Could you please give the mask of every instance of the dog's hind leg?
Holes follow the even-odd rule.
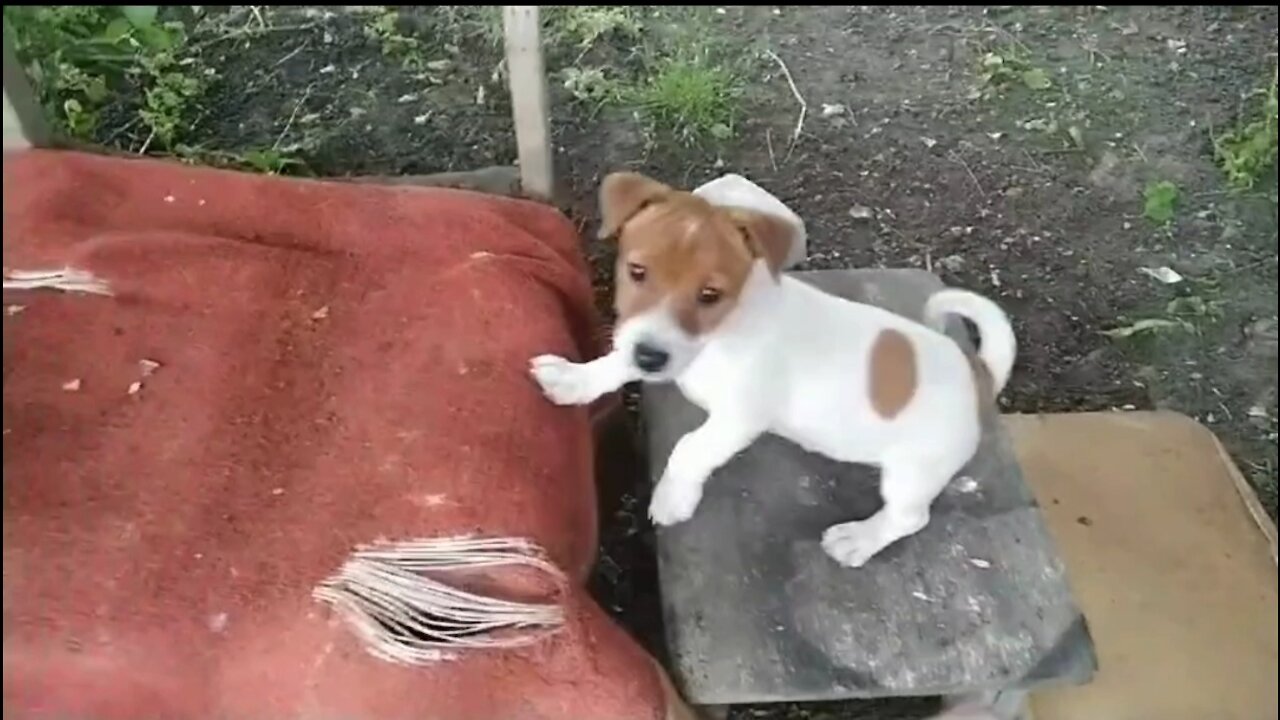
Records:
[[[829,527],[823,534],[822,545],[827,554],[845,567],[859,567],[892,543],[922,530],[929,522],[931,504],[960,468],[933,456],[921,455],[917,447],[908,452],[889,452],[882,465],[880,490],[885,504],[879,511],[865,520],[842,523]]]

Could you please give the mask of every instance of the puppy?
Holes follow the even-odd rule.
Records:
[[[880,466],[883,508],[866,520],[837,524],[825,530],[822,545],[831,558],[848,567],[859,567],[886,546],[927,526],[932,501],[976,452],[981,434],[979,411],[1006,384],[1015,358],[1015,339],[1007,317],[993,302],[970,292],[948,288],[930,296],[924,312],[931,328],[880,308],[838,298],[779,272],[796,228],[775,216],[744,208],[718,206],[638,174],[616,173],[605,178],[600,193],[602,236],[618,239],[615,304],[618,317],[611,353],[581,365],[547,354],[531,360],[531,373],[553,403],[581,406],[631,381],[676,382],[685,396],[708,412],[706,422],[677,441],[652,498],[648,514],[659,526],[682,522],[694,514],[709,476],[763,433],[771,432],[836,460]],[[982,339],[979,356],[973,363],[960,346],[940,331],[948,314],[959,314],[975,323]]]

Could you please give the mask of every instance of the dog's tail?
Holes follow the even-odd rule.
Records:
[[[945,332],[947,316],[953,314],[966,318],[976,325],[979,335],[979,356],[991,375],[994,394],[999,394],[1010,377],[1016,354],[1016,341],[1010,321],[1004,311],[992,301],[978,294],[965,290],[948,288],[937,292],[930,296],[925,306],[924,315],[926,322],[935,329]]]

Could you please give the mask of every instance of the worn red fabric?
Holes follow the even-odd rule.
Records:
[[[561,214],[541,205],[454,191],[297,181],[71,153],[29,152],[5,159],[3,236],[5,269],[80,268],[110,282],[115,297],[5,290],[3,427],[4,715],[9,717],[172,718],[413,718],[417,720],[650,720],[663,715],[662,688],[649,657],[599,611],[581,589],[597,541],[588,414],[547,403],[526,374],[529,357],[547,351],[578,357],[594,353],[591,291],[574,229]],[[464,652],[459,659],[423,667],[392,665],[369,655],[349,628],[309,594],[359,543],[461,534],[530,537],[572,578],[567,626],[553,637],[521,650]],[[161,364],[144,378],[140,360]]]

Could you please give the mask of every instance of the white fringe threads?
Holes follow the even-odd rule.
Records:
[[[357,548],[340,569],[313,590],[313,598],[328,604],[349,622],[372,654],[387,661],[411,665],[421,665],[455,657],[453,650],[513,648],[532,644],[563,626],[564,614],[560,605],[516,602],[479,595],[453,587],[428,575],[435,573],[517,565],[534,568],[551,577],[558,589],[564,586],[565,577],[561,570],[547,560],[542,548],[521,538],[449,538],[381,543]]]
[[[106,282],[97,278],[88,272],[68,267],[55,270],[39,270],[35,271],[5,270],[3,281],[3,290],[50,289],[73,293],[83,293],[110,296],[114,294]]]

